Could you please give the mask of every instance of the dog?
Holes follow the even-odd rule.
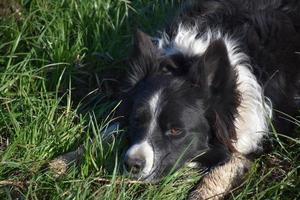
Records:
[[[190,195],[190,199],[200,199],[214,196],[215,200],[221,198],[229,191],[238,176],[242,176],[251,163],[246,156],[263,150],[262,144],[268,137],[271,122],[279,133],[292,134],[293,126],[282,118],[286,115],[295,117],[300,107],[296,97],[299,93],[300,59],[300,2],[296,0],[198,0],[196,1],[185,1],[179,13],[156,38],[138,30],[135,34],[132,54],[129,59],[130,65],[122,88],[121,103],[117,112],[121,125],[128,127],[129,146],[124,157],[124,168],[132,178],[150,182],[155,181],[185,165],[190,165],[207,169],[208,173],[194,192]]]

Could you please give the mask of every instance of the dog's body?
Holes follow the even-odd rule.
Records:
[[[140,178],[147,181],[153,181],[191,161],[199,166],[213,170],[199,190],[191,196],[197,198],[214,194],[215,191],[205,192],[206,188],[224,187],[215,193],[226,192],[232,185],[232,180],[250,163],[243,158],[249,154],[261,150],[262,141],[269,133],[269,123],[272,119],[278,132],[289,134],[292,128],[275,110],[279,110],[290,116],[295,116],[299,108],[299,103],[295,98],[299,91],[300,53],[300,2],[296,0],[199,0],[186,3],[178,17],[168,26],[158,39],[152,39],[144,33],[138,31],[135,37],[134,50],[127,78],[124,97],[120,109],[120,115],[125,116],[124,122],[129,126],[130,146],[125,156],[125,168],[132,173],[133,178]],[[227,185],[209,186],[209,179],[213,179],[214,173],[224,174]]]

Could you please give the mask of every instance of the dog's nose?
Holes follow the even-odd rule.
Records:
[[[144,158],[139,156],[127,156],[124,161],[124,166],[128,172],[131,172],[133,174],[138,174],[142,171],[145,166],[145,162],[146,162]]]

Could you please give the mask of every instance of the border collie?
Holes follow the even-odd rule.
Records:
[[[158,38],[153,38],[140,31],[135,32],[133,53],[130,59],[130,66],[124,86],[122,100],[118,115],[123,117],[123,125],[128,126],[129,147],[124,156],[124,168],[134,178],[146,181],[154,181],[187,164],[205,168],[210,170],[191,197],[197,199],[206,198],[214,195],[218,198],[228,191],[236,179],[249,165],[248,155],[262,150],[262,143],[268,134],[271,121],[279,132],[290,134],[293,129],[283,118],[282,113],[295,117],[300,106],[295,97],[299,94],[300,53],[300,0],[198,0],[196,1],[186,1],[177,17],[163,30]]]

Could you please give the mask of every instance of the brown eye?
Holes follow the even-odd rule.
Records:
[[[182,130],[178,128],[171,128],[170,130],[170,134],[173,136],[177,136],[181,134],[182,132]]]

